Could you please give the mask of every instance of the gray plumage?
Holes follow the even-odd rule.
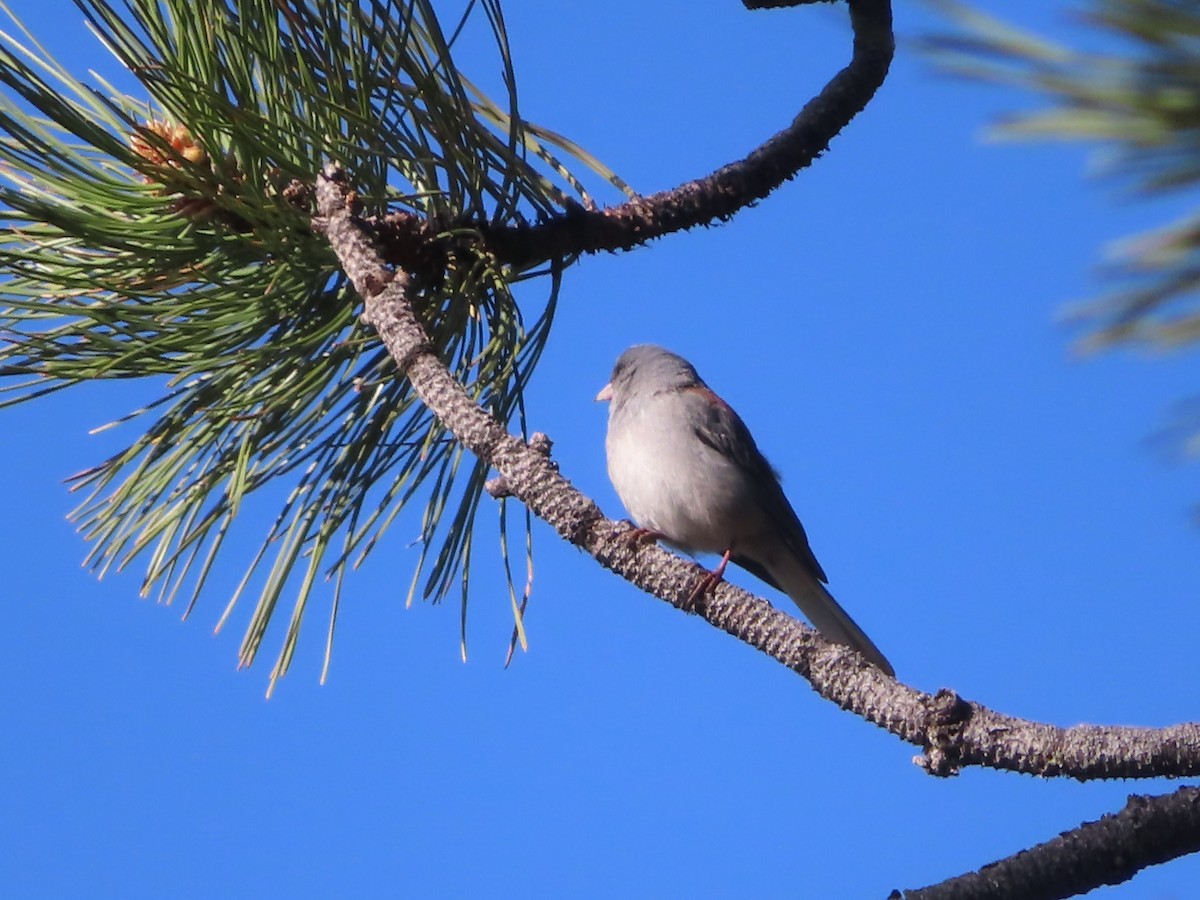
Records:
[[[850,646],[889,675],[895,673],[882,653],[825,589],[826,576],[812,552],[803,527],[783,492],[778,476],[759,450],[740,416],[705,384],[690,363],[677,355],[654,345],[635,345],[617,359],[610,382],[596,398],[611,401],[606,445],[609,475],[620,498],[635,523],[689,554],[730,552],[730,560],[789,596],[814,626],[830,640]]]

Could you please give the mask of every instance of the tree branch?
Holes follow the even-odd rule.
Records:
[[[406,267],[438,267],[438,259],[420,256],[435,246],[427,222],[400,216],[368,225],[356,219],[343,173],[330,169],[316,187],[321,227],[365,303],[363,319],[373,326],[418,395],[463,444],[500,473],[488,488],[495,496],[515,496],[563,536],[631,583],[751,645],[809,680],[819,694],[925,750],[919,762],[930,774],[947,776],[968,765],[1080,779],[1200,774],[1200,726],[1189,724],[1162,729],[1085,726],[1064,729],[1005,716],[943,690],[929,696],[888,678],[848,648],[829,643],[790,616],[726,583],[694,599],[691,592],[704,571],[658,547],[628,541],[629,527],[605,518],[596,504],[572,486],[549,458],[549,439],[527,446],[471,401],[435,353],[414,310],[406,271],[387,269],[383,260]],[[481,226],[481,237],[499,260],[521,267],[576,253],[628,249],[664,234],[727,218],[765,196],[819,156],[838,132],[864,107],[885,78],[893,50],[888,0],[849,0],[855,35],[853,60],[801,112],[794,122],[744,159],[679,187],[606,210],[575,209],[535,226]],[[930,887],[891,895],[916,900],[961,900],[965,898],[1058,898],[1126,881],[1142,868],[1200,850],[1200,788],[1184,788],[1167,797],[1131,797],[1124,809],[984,868]],[[748,7],[793,5],[806,0],[743,0]]]
[[[374,327],[404,377],[409,378],[417,394],[462,443],[500,473],[502,491],[519,499],[567,540],[631,583],[684,611],[695,614],[805,677],[820,695],[926,751],[920,762],[932,775],[954,775],[962,766],[975,765],[1045,776],[1070,776],[1078,779],[1200,775],[1200,725],[1188,724],[1162,729],[1086,726],[1064,729],[1001,715],[944,690],[933,696],[910,688],[884,675],[849,648],[828,642],[797,620],[727,582],[691,601],[692,590],[707,571],[657,546],[628,541],[630,525],[605,518],[596,504],[571,485],[541,447],[528,447],[473,402],[435,353],[413,308],[406,273],[387,269],[368,229],[355,215],[344,173],[332,167],[317,181],[318,220],[313,225],[324,233],[364,302],[363,319]]]
[[[499,261],[521,268],[579,253],[627,250],[667,234],[727,219],[766,196],[820,156],[840,131],[865,107],[885,80],[894,52],[890,0],[848,0],[854,36],[852,58],[800,112],[791,124],[740,160],[724,166],[706,176],[657,193],[605,209],[591,210],[575,205],[560,215],[539,224],[475,224],[484,242]],[[390,264],[405,265],[428,234],[423,220],[412,214],[393,214],[374,223],[384,257]],[[766,3],[746,2],[747,7],[793,5],[798,1]]]
[[[1104,885],[1122,884],[1142,869],[1200,851],[1200,789],[1186,786],[1169,795],[1154,797],[1132,795],[1123,810],[1084,824],[1053,839],[972,872],[925,888],[891,893],[890,900],[1048,900],[1078,895]]]

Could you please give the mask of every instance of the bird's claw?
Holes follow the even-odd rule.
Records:
[[[655,530],[635,526],[619,535],[619,540],[626,544],[627,549],[631,549],[644,543],[652,543],[657,541],[664,536]]]
[[[691,607],[704,594],[716,588],[723,580],[724,572],[730,560],[732,553],[732,549],[725,552],[716,568],[702,577],[688,597],[685,605]]]
[[[715,572],[708,572],[700,579],[695,587],[689,595],[685,603],[686,607],[692,607],[699,598],[717,587],[723,580],[723,574]]]

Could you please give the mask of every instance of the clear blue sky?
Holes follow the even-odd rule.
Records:
[[[1120,807],[1128,793],[1166,793],[1171,783],[1075,784],[976,770],[939,782],[911,764],[915,749],[819,699],[801,679],[725,636],[640,593],[540,528],[529,653],[502,669],[510,620],[485,516],[467,664],[459,661],[457,607],[402,606],[415,553],[402,526],[348,586],[329,684],[317,685],[328,597],[318,596],[291,672],[269,702],[263,695],[279,628],[250,672],[234,671],[246,609],[216,638],[211,631],[245,559],[234,553],[191,619],[137,598],[138,572],[98,580],[79,566],[87,548],[64,519],[73,504],[60,479],[105,457],[123,435],[86,433],[144,400],[150,387],[94,385],[2,414],[4,625],[0,630],[0,896],[66,898],[386,896],[879,897],[972,869]],[[1120,352],[1081,360],[1059,315],[1067,303],[1100,291],[1094,270],[1103,244],[1162,218],[1087,176],[1081,148],[986,145],[979,134],[994,115],[1027,105],[1021,96],[940,78],[916,56],[909,40],[931,24],[922,9],[900,5],[898,62],[881,95],[810,170],[731,224],[663,240],[631,254],[586,259],[568,274],[555,334],[529,397],[531,426],[551,434],[562,470],[613,516],[622,512],[604,473],[605,408],[591,402],[620,350],[633,342],[656,341],[683,353],[738,408],[779,470],[839,598],[887,653],[904,681],[927,691],[945,686],[1004,712],[1064,725],[1080,722],[1158,725],[1197,719],[1197,468],[1167,463],[1148,440],[1200,380],[1195,356]],[[849,54],[844,12],[827,7],[748,14],[736,2],[512,3],[508,13],[525,114],[578,140],[644,192],[710,171],[776,130]],[[17,12],[83,69],[113,69],[67,0],[17,0]],[[1188,898],[1200,881],[1200,858],[1161,867],[1099,897]],[[1003,3],[1012,18],[1067,35],[1065,4]],[[275,512],[253,509],[248,536]]]

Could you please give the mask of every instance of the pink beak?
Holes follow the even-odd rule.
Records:
[[[606,402],[611,400],[613,395],[613,391],[611,383],[605,385],[595,397],[594,400],[598,402]]]

